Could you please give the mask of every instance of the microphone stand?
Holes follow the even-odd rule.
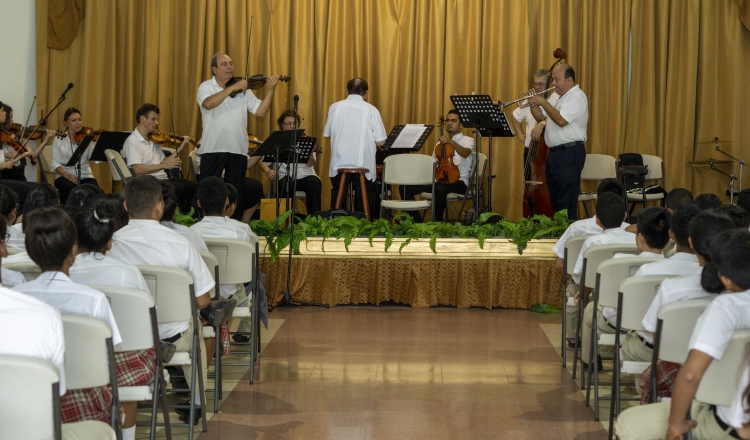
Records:
[[[742,189],[743,171],[743,167],[747,166],[746,162],[742,159],[737,158],[729,154],[722,150],[720,146],[718,145],[719,141],[718,137],[715,137],[716,146],[715,144],[715,150],[724,155],[735,161],[739,164],[739,191],[743,190]],[[730,203],[733,203],[734,190],[730,197]],[[714,169],[713,164],[711,164],[711,168]]]

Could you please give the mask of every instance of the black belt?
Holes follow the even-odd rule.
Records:
[[[578,145],[582,145],[585,143],[582,141],[573,141],[575,142],[570,142],[562,144],[555,146],[551,146],[549,147],[551,152],[564,150],[564,149]]]
[[[640,335],[636,333],[636,335],[646,346],[647,347],[653,350],[653,344],[650,343],[644,338]]]
[[[162,339],[163,341],[171,343],[174,343],[181,338],[181,333],[179,333],[171,337]]]
[[[730,426],[723,421],[718,415],[716,411],[716,407],[712,405],[711,408],[714,414],[715,419],[717,423],[723,431],[727,432],[731,437],[738,439],[742,439],[737,432],[736,429]]]

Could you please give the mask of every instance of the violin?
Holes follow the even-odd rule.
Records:
[[[154,130],[149,136],[150,140],[155,144],[164,145],[164,144],[177,146],[182,144],[185,140],[185,137],[179,136],[173,133],[165,133],[158,130]],[[194,144],[194,142],[191,138],[188,142]]]
[[[92,142],[96,142],[100,134],[108,131],[103,129],[96,130],[96,131],[89,127],[82,127],[82,129],[72,137],[74,142],[79,143],[87,136],[93,136]],[[68,137],[68,132],[60,133],[58,136],[62,138]]]
[[[13,123],[9,129],[9,132],[14,135],[22,135],[23,139],[34,140],[39,140],[47,134],[47,130],[36,125],[25,127],[18,123]],[[63,133],[58,131],[55,133],[59,136],[63,136]]]
[[[17,152],[16,156],[12,159],[12,163],[16,164],[15,163],[24,158],[32,155],[33,151],[29,148],[17,140],[14,134],[4,129],[0,129],[0,142],[13,148]],[[32,166],[36,164],[36,160],[31,159]],[[43,131],[46,133],[46,130]]]
[[[435,153],[438,163],[436,171],[435,179],[437,183],[448,184],[452,184],[458,181],[460,177],[460,173],[457,166],[453,163],[454,147],[450,144],[440,142],[439,146],[436,146]],[[444,118],[440,117],[439,121],[440,133],[441,138],[443,135]]]
[[[253,90],[257,90],[261,88],[266,84],[268,77],[260,74],[256,74],[248,78],[240,77],[233,77],[225,84],[225,88],[233,85],[242,80],[246,80],[248,84],[248,89]],[[279,81],[285,82],[289,82],[292,78],[288,76],[279,76]],[[236,91],[229,95],[233,98],[242,92]]]

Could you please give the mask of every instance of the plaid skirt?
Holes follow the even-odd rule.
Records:
[[[152,384],[154,380],[154,372],[156,361],[156,353],[154,348],[144,350],[137,350],[115,353],[116,378],[118,387],[135,386],[143,386]]]
[[[226,323],[220,326],[219,334],[219,338],[223,354],[231,354],[229,334],[228,328]],[[205,326],[212,327],[206,320],[199,316],[199,319],[202,325]]]
[[[73,390],[69,390],[61,398],[61,415],[62,423],[68,423],[91,420],[100,421],[109,424],[111,421],[111,408],[113,397],[110,386],[99,387]]]
[[[671,397],[674,384],[681,365],[682,364],[657,360],[656,382],[657,397]],[[650,365],[637,379],[641,388],[641,404],[645,404],[650,403],[651,371],[652,369]]]

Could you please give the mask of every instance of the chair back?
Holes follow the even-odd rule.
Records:
[[[91,285],[90,287],[104,293],[110,304],[117,325],[123,341],[115,347],[115,352],[149,349],[153,347],[155,342],[153,336],[150,310],[156,306],[153,297],[148,293],[135,289],[118,286],[104,285]]]
[[[123,183],[127,182],[133,176],[125,161],[119,152],[115,150],[108,149],[104,151],[109,165],[113,181],[123,181]]]
[[[607,244],[594,246],[587,249],[584,253],[584,263],[583,267],[586,277],[582,279],[584,287],[594,288],[596,283],[598,267],[603,262],[612,258],[615,254],[622,253],[637,255],[639,252],[635,243],[631,244]]]
[[[661,330],[658,343],[659,347],[658,358],[665,361],[683,364],[687,358],[689,341],[698,319],[711,301],[709,298],[671,302],[661,307],[657,315],[660,322]]]
[[[38,265],[33,262],[17,262],[13,263],[2,264],[7,269],[22,273],[26,279],[26,281],[32,281],[36,279],[42,272]]]
[[[611,259],[601,262],[597,269],[597,283],[598,304],[607,307],[617,307],[618,295],[621,283],[628,278],[632,277],[637,272],[641,265],[660,260],[655,258],[634,257],[632,258],[625,258]]]
[[[565,251],[566,265],[565,269],[567,274],[573,274],[576,262],[581,251],[583,244],[588,237],[592,235],[589,234],[569,238],[565,243]]]
[[[478,165],[480,183],[480,185],[483,180],[485,174],[487,162],[487,155],[483,153],[477,153],[479,162]],[[474,152],[470,157],[472,160],[472,170],[473,172],[474,160]]]
[[[110,384],[110,356],[114,354],[110,352],[108,346],[111,346],[112,331],[108,324],[101,320],[89,316],[66,314],[62,314],[65,343],[65,362],[66,388],[72,390],[104,386]]]
[[[657,156],[651,155],[642,155],[644,166],[646,166],[648,171],[646,175],[644,176],[644,180],[655,180],[663,178],[663,162],[661,158]]]
[[[621,299],[621,318],[620,327],[632,330],[639,330],[644,331],[642,321],[655,296],[663,280],[675,277],[670,275],[655,275],[653,276],[643,276],[627,278],[620,284],[619,291],[619,295]]]
[[[40,183],[50,183],[49,176],[53,176],[53,182],[54,180],[55,172],[51,168],[49,164],[51,159],[52,153],[52,148],[46,148],[38,157],[38,161],[40,169]],[[47,156],[47,155],[49,155],[49,160]]]
[[[18,254],[24,252],[23,250],[17,248],[7,247],[8,256]]]
[[[212,277],[216,284],[220,283],[219,282],[220,276],[219,268],[219,264],[218,260],[215,255],[208,251],[199,251],[200,255],[207,267],[212,273]],[[210,290],[211,294],[210,297],[215,297],[216,285]]]
[[[60,438],[59,373],[56,367],[46,360],[32,357],[22,356],[0,355],[0,390],[0,424],[3,438],[16,439],[26,438],[43,439]]]
[[[601,154],[587,154],[585,160],[584,166],[581,173],[581,180],[603,180],[607,178],[617,178],[617,161],[615,157]]]
[[[255,247],[252,243],[245,241],[236,239],[216,238],[204,238],[210,253],[214,255],[218,261],[220,278],[222,284],[236,284],[240,283],[244,284],[253,280],[253,272],[251,269],[255,251]]]
[[[190,168],[193,178],[194,181],[197,181],[197,178],[200,172],[199,170],[197,154],[195,148],[194,148],[190,150],[189,155],[189,164]]]
[[[189,321],[193,315],[192,308],[194,303],[193,284],[193,279],[189,272],[176,268],[161,266],[137,265],[144,278],[154,299],[157,309],[158,323]]]
[[[750,342],[750,330],[737,330],[734,334],[729,345],[720,361],[714,358],[702,378],[695,396],[698,401],[718,406],[731,406],[734,395],[739,386],[739,379],[748,366],[745,362],[747,355],[747,347]]]
[[[399,154],[386,157],[383,164],[383,183],[391,185],[424,185],[431,184],[435,178],[435,161],[433,157],[423,154]]]

